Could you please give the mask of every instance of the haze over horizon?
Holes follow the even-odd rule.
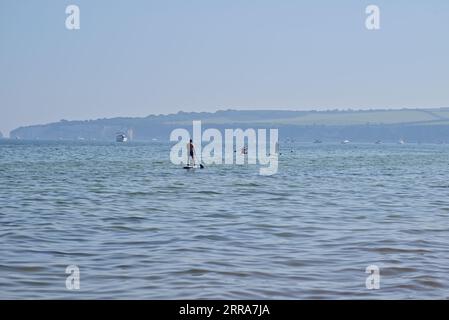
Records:
[[[353,112],[364,111],[384,111],[407,110],[413,110],[420,109],[418,110],[443,109],[449,109],[449,107],[441,106],[443,107],[406,108],[408,107],[386,108],[338,108],[290,108],[272,108],[268,107],[264,108],[259,108],[255,107],[251,108],[240,107],[234,108],[210,108],[210,110],[181,110],[170,112],[153,113],[140,116],[139,115],[133,116],[125,115],[127,114],[122,115],[107,117],[90,118],[68,119],[64,118],[57,120],[44,123],[34,123],[26,125],[22,125],[18,127],[23,127],[37,125],[45,125],[62,121],[93,121],[106,119],[123,118],[143,118],[151,116],[161,116],[173,115],[177,114],[181,112],[186,113],[204,113],[204,112],[213,114],[220,111],[255,111],[253,112],[262,111],[289,111],[324,112],[328,111],[332,112],[337,111],[349,111]]]
[[[402,0],[391,2],[384,0],[363,1],[349,0],[343,4],[328,0],[301,3],[297,1],[215,1],[196,0],[186,3],[180,0],[116,2],[79,0],[54,2],[50,0],[35,2],[4,0],[0,2],[0,131],[5,135],[19,126],[56,122],[62,119],[81,120],[118,117],[143,117],[153,114],[165,114],[179,112],[211,112],[228,109],[260,110],[275,109],[291,110],[432,108],[449,106],[449,41],[449,1],[437,0],[417,4]],[[368,31],[365,27],[365,7],[374,3],[381,8],[381,31]],[[72,3],[78,5],[81,12],[81,30],[70,31],[65,28],[65,8]]]

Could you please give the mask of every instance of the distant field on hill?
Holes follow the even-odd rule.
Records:
[[[443,120],[449,121],[449,110],[439,109],[422,110],[407,109],[403,110],[390,110],[368,111],[339,111],[317,112],[313,111],[307,112],[302,112],[297,115],[292,116],[291,114],[285,117],[278,117],[270,119],[251,119],[249,116],[242,119],[235,118],[231,116],[226,117],[222,116],[210,117],[206,119],[197,118],[206,124],[220,124],[233,123],[235,124],[242,123],[292,125],[334,125],[338,126],[347,125],[360,125],[371,124],[375,125],[388,124],[393,124],[422,123],[435,121],[440,122]],[[192,120],[178,120],[165,122],[168,124],[188,125]]]

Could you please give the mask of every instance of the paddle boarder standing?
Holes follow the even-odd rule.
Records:
[[[194,145],[192,141],[192,139],[191,138],[189,143],[188,144],[188,148],[189,154],[188,165],[190,162],[190,158],[191,158],[193,162],[193,166],[195,166],[195,161],[194,157],[195,153],[195,149]]]

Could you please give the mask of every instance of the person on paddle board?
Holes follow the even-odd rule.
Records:
[[[191,158],[193,162],[193,166],[195,166],[195,158],[194,160],[195,153],[195,149],[194,145],[192,141],[192,139],[190,139],[190,142],[188,144],[189,157],[189,161],[187,162],[190,162],[190,158]]]

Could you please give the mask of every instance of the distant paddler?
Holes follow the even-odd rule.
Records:
[[[192,140],[191,138],[188,144],[187,145],[188,155],[187,166],[183,168],[185,169],[189,169],[196,168],[195,158],[197,158],[195,146],[194,145]],[[201,162],[201,160],[199,160],[199,167],[200,169],[204,169],[204,165]],[[192,160],[192,163],[190,163],[190,160]]]
[[[195,147],[191,138],[188,144],[187,143],[188,155],[189,153],[188,158],[187,164],[190,165],[190,159],[192,159],[192,166],[195,166]]]

